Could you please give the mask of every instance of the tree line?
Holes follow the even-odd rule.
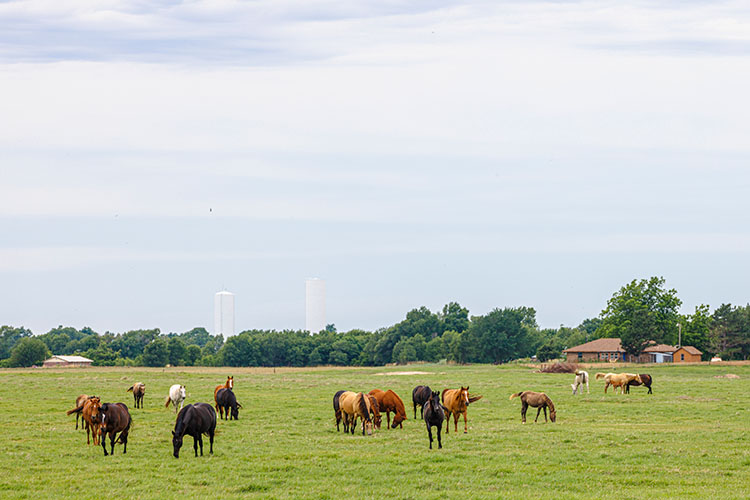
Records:
[[[653,341],[675,345],[681,333],[683,345],[691,345],[702,351],[705,361],[715,354],[727,359],[750,359],[750,305],[742,306],[722,305],[712,312],[707,305],[696,306],[694,313],[685,315],[678,313],[682,303],[674,289],[666,289],[663,277],[631,281],[614,293],[599,317],[586,319],[577,326],[543,330],[537,325],[535,309],[531,307],[497,308],[484,315],[470,316],[468,309],[452,301],[436,313],[423,306],[409,311],[400,323],[373,331],[355,330],[339,333],[333,324],[315,335],[303,330],[248,330],[225,339],[220,335],[211,335],[205,328],[197,327],[183,333],[162,333],[157,329],[100,334],[87,327],[81,329],[59,326],[42,335],[35,335],[24,327],[0,326],[0,366],[9,367],[39,365],[53,353],[57,355],[81,355],[92,359],[95,366],[285,366],[352,365],[369,366],[416,361],[436,362],[443,359],[461,363],[502,363],[536,356],[540,362],[558,358],[564,349],[603,337],[619,337],[626,352],[636,356]]]

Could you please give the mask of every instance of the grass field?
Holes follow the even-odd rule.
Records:
[[[591,368],[591,394],[572,397],[569,374],[540,374],[525,366],[485,366],[416,365],[404,368],[236,369],[193,368],[143,369],[1,370],[0,430],[0,498],[357,498],[439,499],[452,498],[748,498],[750,491],[750,366],[652,366],[635,368],[654,376],[653,395],[638,387],[628,395],[603,394],[603,382],[593,380],[593,373],[603,368]],[[169,385],[182,382],[187,388],[189,402],[212,402],[214,388],[230,374],[234,375],[236,399],[244,405],[239,421],[219,421],[213,456],[197,457],[192,456],[192,438],[187,436],[179,460],[172,457],[171,432],[176,417],[163,404]],[[409,417],[402,430],[381,430],[371,437],[336,433],[330,399],[338,389],[365,390],[392,388],[404,399]],[[424,423],[413,419],[410,390],[421,383],[439,389],[469,384],[471,393],[485,396],[469,408],[469,434],[443,434],[443,450],[429,450]],[[127,403],[134,418],[126,456],[117,444],[114,456],[104,457],[101,447],[86,446],[85,432],[75,430],[74,418],[65,415],[79,393],[101,395],[102,401]],[[546,391],[559,412],[556,424],[533,424],[534,411],[528,424],[520,424],[520,400],[508,401],[509,394],[523,390]],[[128,387],[138,380],[146,383],[145,409],[135,411]],[[415,375],[396,374],[404,370],[427,372]],[[728,373],[739,375],[739,379],[715,378]]]

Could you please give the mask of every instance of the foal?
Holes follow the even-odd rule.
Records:
[[[547,422],[547,407],[549,407],[550,413],[550,420],[554,423],[556,419],[556,411],[554,405],[545,393],[541,393],[529,391],[525,391],[510,395],[509,399],[511,400],[516,397],[520,397],[522,402],[522,408],[521,412],[522,416],[522,423],[526,424],[526,413],[529,406],[536,407],[538,408],[537,415],[534,422],[537,422],[541,410],[544,409],[545,422]]]

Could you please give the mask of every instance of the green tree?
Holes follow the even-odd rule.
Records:
[[[700,305],[696,306],[694,314],[685,316],[681,319],[682,329],[682,345],[693,346],[703,352],[702,359],[709,360],[711,356],[711,347],[710,343],[711,333],[711,316],[708,305]]]
[[[168,347],[168,363],[173,366],[184,365],[187,352],[187,348],[183,340],[177,337],[173,337],[168,340],[167,349]]]
[[[201,357],[201,348],[195,344],[187,345],[185,359],[185,364],[188,366],[195,366]]]
[[[460,333],[467,329],[469,325],[469,310],[456,302],[450,302],[443,307],[442,312],[439,317],[444,324],[443,330],[451,330]]]
[[[163,367],[169,362],[169,357],[168,342],[163,338],[158,338],[146,345],[141,356],[143,365],[151,367]]]
[[[35,338],[21,338],[12,349],[10,359],[10,366],[15,367],[28,367],[34,365],[40,365],[49,357],[50,353],[45,343],[39,339]]]
[[[10,358],[12,349],[16,344],[19,341],[23,338],[29,338],[33,336],[33,333],[29,330],[23,327],[18,328],[6,325],[0,327],[0,359]]]

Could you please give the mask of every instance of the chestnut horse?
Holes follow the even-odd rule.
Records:
[[[367,431],[367,435],[372,435],[372,421],[370,415],[370,400],[362,393],[355,393],[351,391],[344,391],[339,398],[339,405],[344,421],[344,431],[354,433],[357,417],[362,418],[363,421],[362,430],[363,437]]]
[[[73,413],[76,413],[76,430],[78,430],[79,421],[79,417],[81,417],[81,412],[76,410],[77,408],[82,406],[86,400],[87,400],[91,397],[85,394],[81,394],[76,398],[75,407],[76,409],[67,412],[67,416]],[[82,428],[85,423],[86,422],[82,421]]]
[[[225,384],[216,386],[214,391],[215,405],[215,411],[220,411],[217,396],[218,391],[223,388],[229,389],[233,389],[233,376],[228,376]]]
[[[79,405],[75,408],[66,412],[67,415],[75,413],[80,416],[84,423],[87,434],[87,444],[91,444],[91,438],[93,437],[94,446],[99,444],[99,424],[95,417],[101,404],[99,396],[87,396],[87,398]],[[78,396],[77,403],[80,398],[82,396]]]
[[[521,412],[522,416],[522,423],[526,424],[526,413],[529,406],[536,407],[538,408],[537,415],[535,419],[535,424],[542,409],[544,410],[545,422],[547,422],[547,407],[550,411],[550,420],[554,423],[556,419],[556,411],[554,405],[550,399],[545,393],[541,393],[529,391],[524,391],[512,395],[508,398],[511,400],[516,397],[520,397],[522,402],[522,408]]]
[[[98,410],[97,419],[100,425],[101,443],[105,456],[108,455],[106,448],[106,435],[109,435],[111,447],[111,455],[114,451],[115,436],[118,432],[120,433],[116,441],[123,444],[123,454],[126,454],[128,435],[132,420],[127,407],[124,403],[103,403]]]
[[[136,383],[126,390],[126,392],[132,392],[134,396],[135,408],[143,408],[143,400],[145,393],[145,384],[141,382]]]
[[[443,407],[447,414],[446,419],[446,433],[449,433],[449,426],[451,413],[454,417],[454,431],[457,432],[457,423],[461,414],[464,418],[465,428],[464,433],[468,433],[467,420],[467,411],[468,405],[482,398],[482,396],[469,396],[468,391],[469,387],[462,387],[459,389],[445,389],[442,394]]]
[[[652,382],[652,377],[648,374],[639,374],[640,382],[635,379],[628,382],[625,388],[625,392],[629,394],[631,386],[638,386],[643,385],[648,388],[648,394],[652,394],[652,390],[651,386]]]
[[[370,411],[374,427],[374,428],[379,430],[381,427],[382,417],[380,411],[380,406],[377,399],[373,395],[365,394],[365,396],[369,399],[370,403]]]
[[[376,398],[381,412],[386,412],[387,420],[387,426],[394,429],[398,426],[403,429],[402,422],[407,419],[403,402],[399,396],[392,390],[383,391],[379,389],[374,389],[368,393]],[[390,417],[390,412],[394,412],[393,424],[391,426]]]

